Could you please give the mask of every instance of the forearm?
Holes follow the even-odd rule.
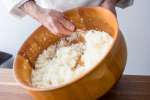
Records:
[[[39,18],[41,15],[43,11],[42,8],[37,5],[33,0],[28,0],[30,1],[25,2],[20,8],[27,14],[31,16],[36,19],[40,19]]]
[[[104,0],[103,3],[106,3],[116,5],[116,3],[120,0]]]
[[[111,11],[116,15],[115,5],[117,4],[119,0],[103,0],[103,1],[100,5],[100,6],[110,10]]]

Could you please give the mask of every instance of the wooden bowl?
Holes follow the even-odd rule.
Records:
[[[126,63],[127,55],[127,51],[125,42],[123,37],[120,31],[119,32],[117,21],[115,16],[109,11],[103,8],[99,7],[86,7],[84,8],[80,8],[67,11],[65,14],[68,18],[70,20],[74,23],[78,30],[79,29],[85,29],[83,30],[93,29],[102,30],[107,32],[113,37],[114,41],[112,45],[105,56],[101,62],[100,62],[93,68],[88,72],[76,79],[66,84],[55,87],[51,87],[46,89],[41,89],[32,87],[31,82],[31,72],[34,67],[34,65],[35,61],[40,53],[50,45],[55,43],[55,42],[59,40],[59,38],[51,34],[47,29],[42,26],[32,33],[32,34],[25,42],[22,46],[17,55],[14,64],[14,74],[16,79],[20,84],[20,85],[28,91],[35,100],[94,100],[100,97],[106,93],[107,91],[111,89],[114,84],[118,81],[124,69]]]

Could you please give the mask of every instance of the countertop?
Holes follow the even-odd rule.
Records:
[[[150,100],[150,76],[146,76],[128,75],[123,75],[121,79],[116,86],[115,86],[105,95],[101,98],[98,100]],[[32,100],[32,99],[29,94],[16,83],[13,77],[12,70],[10,69],[0,69],[0,100]]]

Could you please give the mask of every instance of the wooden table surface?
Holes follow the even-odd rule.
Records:
[[[100,99],[98,100],[150,100],[150,76],[142,76],[128,75],[124,75],[116,86],[110,90],[107,94]],[[16,83],[13,77],[12,70],[8,69],[0,69],[0,100],[32,100],[32,98],[20,87]]]

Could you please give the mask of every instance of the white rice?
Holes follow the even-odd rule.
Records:
[[[42,88],[46,88],[52,86],[57,86],[61,84],[65,84],[65,83],[69,82],[78,77],[82,74],[86,72],[96,65],[102,59],[106,53],[106,52],[110,47],[113,41],[113,38],[107,33],[94,30],[88,30],[90,31],[80,32],[73,32],[71,36],[64,38],[63,38],[57,43],[48,47],[47,49],[43,51],[43,53],[39,55],[35,64],[35,68],[32,72],[32,78],[31,76],[32,81],[32,85],[35,87]],[[80,36],[84,37],[85,41],[86,42],[70,43],[74,40],[77,40],[79,37]]]

